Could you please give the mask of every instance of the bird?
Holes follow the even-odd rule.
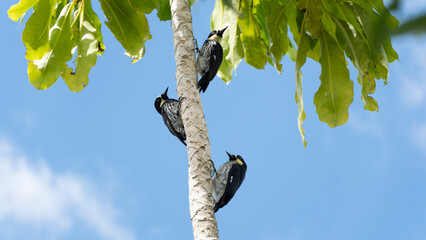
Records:
[[[186,146],[186,135],[180,113],[180,101],[173,99],[169,99],[167,95],[168,87],[167,87],[164,93],[157,97],[154,104],[155,108],[160,115],[162,115],[164,123],[168,128],[171,133],[175,136]]]
[[[229,157],[229,161],[225,163],[217,170],[212,182],[212,192],[214,203],[215,203],[214,210],[215,213],[221,208],[228,204],[244,180],[247,168],[247,166],[243,158],[239,155],[232,155],[226,152]]]
[[[198,87],[200,92],[205,92],[210,82],[215,76],[222,62],[223,58],[223,50],[220,44],[221,40],[222,40],[223,34],[227,28],[226,26],[223,30],[214,30],[209,34],[207,39],[204,43],[199,52],[197,58],[196,67],[197,65],[197,71],[201,78],[198,82]]]

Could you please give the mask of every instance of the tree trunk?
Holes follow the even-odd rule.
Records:
[[[188,173],[190,213],[193,228],[194,240],[208,240],[219,239],[218,234],[217,224],[213,210],[213,204],[211,192],[212,187],[211,170],[211,165],[209,161],[211,158],[211,150],[209,141],[207,128],[202,108],[200,96],[197,87],[197,75],[195,61],[194,41],[192,27],[192,20],[191,11],[187,0],[170,0],[172,17],[171,19],[172,23],[173,39],[175,51],[177,90],[179,98],[181,101],[181,114],[187,137],[187,149],[189,161],[189,169]]]

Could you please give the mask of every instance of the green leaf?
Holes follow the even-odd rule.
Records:
[[[323,12],[321,15],[321,22],[323,27],[327,32],[328,34],[332,36],[335,41],[337,41],[336,32],[336,28],[335,24],[332,20],[330,15],[329,15],[327,11],[323,11]]]
[[[157,9],[157,15],[161,22],[162,21],[166,21],[171,20],[171,11],[170,4],[169,0],[159,0],[158,6]]]
[[[269,31],[267,25],[267,19],[264,0],[253,0],[253,6],[252,13],[256,23],[258,24],[260,32],[260,35],[267,46],[271,45],[270,44],[270,40]]]
[[[245,54],[245,61],[249,64],[258,69],[263,69],[266,63],[267,59],[267,46],[263,39],[262,39],[260,27],[256,21],[253,15],[253,4],[252,0],[246,1],[240,1],[240,6],[238,16],[238,23],[241,29],[241,40],[244,46]]]
[[[90,70],[96,63],[98,53],[103,53],[99,49],[100,44],[102,44],[101,24],[96,14],[92,9],[90,1],[85,0],[80,17],[78,47],[75,68],[75,73],[72,68],[69,68],[61,75],[71,91],[78,92],[85,88],[89,81],[88,77]]]
[[[299,2],[300,4],[300,8],[306,10],[305,15],[306,18],[305,23],[305,31],[309,33],[311,37],[312,38],[316,38],[317,40],[320,36],[322,27],[321,20],[321,12],[320,8],[322,4],[321,1],[315,0],[301,0]]]
[[[51,24],[51,15],[54,8],[55,0],[40,0],[38,4],[34,7],[34,13],[30,17],[27,22],[22,34],[22,39],[27,49],[26,54],[26,58],[29,60],[34,60],[42,58],[50,49],[49,42],[49,31]]]
[[[71,40],[72,36],[71,23],[72,12],[74,5],[74,1],[72,1],[63,8],[57,21],[50,31],[49,43],[52,49],[46,53],[40,60],[34,60],[29,62],[28,71],[29,79],[32,85],[38,89],[46,89],[52,85],[67,67],[66,63],[72,58],[72,54],[71,50],[75,46]]]
[[[356,4],[349,5],[358,16],[358,20],[366,35],[368,44],[371,48],[370,47],[371,54],[373,61],[369,66],[368,72],[372,73],[375,78],[381,78],[385,79],[385,84],[387,83],[388,69],[388,65],[389,61],[386,54],[384,45],[389,39],[389,45],[386,45],[386,51],[388,51],[391,60],[397,59],[397,54],[390,45],[389,32],[385,29],[384,24],[380,16],[375,12],[371,8],[370,10],[366,10]]]
[[[305,20],[302,24],[300,36],[299,40],[298,45],[295,68],[295,82],[296,88],[295,99],[298,106],[298,125],[299,131],[301,135],[304,146],[306,149],[307,142],[305,139],[305,133],[304,129],[302,125],[306,117],[306,114],[304,110],[303,96],[302,85],[302,81],[303,75],[301,71],[301,67],[305,64],[307,55],[307,53],[310,49],[310,40],[308,35],[304,32]]]
[[[289,5],[287,10],[285,11],[285,15],[287,22],[289,28],[292,34],[294,42],[298,44],[300,36],[299,31],[300,31],[298,23],[298,18],[299,18],[303,19],[304,15],[302,12],[300,12],[298,7],[295,2],[296,1],[291,1]]]
[[[347,23],[342,21],[336,20],[336,23],[338,27],[337,35],[339,40],[340,45],[344,47],[346,54],[352,61],[354,65],[358,70],[358,83],[362,86],[361,95],[361,99],[364,103],[364,109],[372,111],[378,111],[378,105],[375,99],[368,95],[374,93],[376,84],[375,80],[372,74],[368,70],[374,63],[368,46],[364,39],[360,36],[356,30],[350,28]]]
[[[8,11],[8,15],[10,19],[14,21],[18,21],[20,18],[24,16],[26,12],[38,2],[38,0],[21,0],[20,2],[10,7]]]
[[[145,52],[145,42],[153,37],[149,33],[148,22],[145,15],[129,4],[131,3],[127,1],[107,0],[100,0],[103,11],[108,20],[105,23],[117,39],[126,50],[125,54],[135,59],[131,62],[135,62],[143,57]]]
[[[267,26],[269,30],[269,34],[271,38],[269,47],[270,46],[269,50],[273,56],[273,64],[280,74],[282,70],[282,64],[280,64],[282,57],[286,54],[289,45],[289,41],[287,35],[287,22],[285,17],[285,13],[288,8],[288,4],[284,5],[280,5],[276,4],[278,6],[272,10],[271,14],[267,17]]]
[[[225,32],[221,41],[221,45],[223,49],[223,54],[224,58],[222,63],[217,74],[223,81],[228,82],[232,79],[232,70],[236,71],[236,69],[244,57],[244,49],[240,37],[240,29],[237,23],[238,15],[237,16],[238,3],[237,1],[221,0],[217,0],[211,17],[211,25],[212,29],[222,29],[227,26],[229,26]]]
[[[383,1],[384,0],[368,0],[371,4],[380,14],[383,17],[386,24],[389,28],[389,29],[394,30],[398,29],[399,23],[399,22],[395,17],[391,15],[388,9],[384,6]]]
[[[217,76],[221,78],[223,81],[227,82],[227,83],[231,81],[232,77],[232,73],[234,68],[233,69],[233,65],[229,63],[225,58],[224,60],[223,60],[218,72],[217,71]]]
[[[361,36],[365,39],[365,36],[364,31],[357,19],[357,16],[353,10],[342,2],[334,2],[330,4],[327,0],[323,2],[327,10],[330,14],[331,17],[339,19],[347,23],[351,27],[356,29]]]
[[[288,37],[288,44],[289,42],[287,53],[289,57],[292,61],[296,62],[296,58],[297,52],[296,47]]]
[[[314,97],[314,103],[316,107],[316,111],[319,117],[320,121],[326,122],[331,127],[340,126],[347,122],[349,116],[348,109],[353,100],[353,83],[349,77],[349,71],[347,68],[347,63],[344,55],[334,40],[327,32],[323,30],[320,40],[321,54],[319,61],[321,65],[321,74],[320,76],[321,84]]]
[[[131,4],[135,7],[139,9],[138,10],[142,12],[142,13],[149,14],[158,6],[158,0],[130,0]]]
[[[376,85],[376,83],[374,77],[367,73],[361,74],[361,72],[358,76],[358,80],[361,84],[362,88],[362,91],[361,98],[364,103],[364,108],[365,110],[374,111],[378,111],[379,109],[377,101],[375,99],[367,95],[374,93]]]
[[[399,59],[398,54],[393,48],[391,44],[391,40],[389,36],[386,36],[385,40],[383,42],[384,51],[385,51],[387,58],[388,62],[390,63],[394,61]],[[426,30],[426,27],[425,28]]]

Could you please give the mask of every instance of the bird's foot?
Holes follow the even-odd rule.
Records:
[[[213,168],[211,174],[212,179],[216,173],[217,175],[217,172],[213,161],[211,160],[213,159],[209,159],[209,160],[211,163],[211,167]]]
[[[199,53],[199,49],[198,46],[197,41],[194,37],[194,49],[196,53]]]

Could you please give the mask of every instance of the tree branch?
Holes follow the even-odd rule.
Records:
[[[200,96],[197,87],[197,75],[195,63],[195,58],[191,11],[189,6],[187,0],[170,0],[172,19],[173,40],[175,51],[177,90],[179,98],[182,101],[181,106],[181,114],[187,137],[187,147],[189,162],[189,168],[188,173],[190,213],[193,229],[194,239],[199,240],[210,240],[219,239],[218,234],[217,224],[213,210],[213,204],[211,192],[212,188],[211,171],[211,166],[209,160],[211,157],[211,150],[209,141],[207,128],[202,108]]]

